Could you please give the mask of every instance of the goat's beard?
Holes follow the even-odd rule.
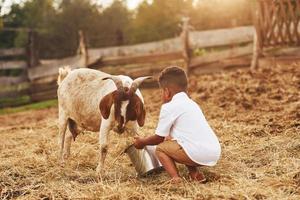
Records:
[[[124,152],[129,146],[133,144],[134,140],[134,136],[137,136],[135,132],[129,128],[126,128],[125,126],[124,132],[121,134],[114,130],[118,128],[116,127],[112,130],[117,133],[119,134],[116,137],[116,142],[114,148],[116,149],[115,153],[117,154],[113,156],[116,156]]]
[[[113,131],[119,134],[121,134],[125,132],[126,131],[126,127],[121,127],[118,125],[119,126],[115,126],[113,129]]]

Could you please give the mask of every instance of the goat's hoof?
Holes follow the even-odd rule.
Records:
[[[100,165],[98,165],[96,169],[97,174],[100,175],[103,173],[103,167]]]
[[[63,156],[66,161],[70,156],[70,153],[65,153]]]
[[[99,173],[102,171],[102,167],[98,165],[96,169],[96,172]]]
[[[65,167],[65,161],[64,160],[60,162],[60,166],[63,167]]]

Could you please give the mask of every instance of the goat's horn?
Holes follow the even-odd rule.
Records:
[[[135,93],[138,88],[140,85],[144,80],[152,78],[152,76],[144,76],[146,77],[141,77],[137,78],[132,82],[130,90],[132,93]]]
[[[108,79],[112,80],[115,84],[117,88],[117,90],[121,91],[124,90],[123,84],[121,79],[118,77],[114,76],[110,76],[110,77],[103,78],[102,80],[108,80]]]

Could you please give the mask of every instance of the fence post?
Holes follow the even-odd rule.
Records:
[[[253,45],[253,55],[251,63],[250,70],[253,72],[257,70],[259,66],[259,62],[260,52],[261,54],[258,40],[258,37],[256,32],[256,30],[254,34]]]
[[[37,66],[40,62],[39,61],[39,55],[37,43],[37,32],[31,29],[28,33],[28,42],[27,46],[28,64],[29,67],[33,67]]]
[[[88,65],[88,52],[86,42],[83,31],[81,30],[80,29],[78,33],[79,35],[79,44],[77,52],[84,57],[84,64],[86,68]]]
[[[258,69],[259,65],[259,57],[261,56],[262,50],[262,45],[261,26],[260,22],[261,14],[261,4],[260,0],[256,5],[254,9],[254,15],[253,20],[254,18],[254,27],[255,29],[253,41],[253,55],[251,63],[250,70],[254,72],[254,71]]]
[[[183,23],[182,28],[182,32],[180,36],[181,38],[183,50],[182,48],[182,54],[185,64],[185,66],[184,67],[187,73],[189,72],[190,57],[189,44],[189,18],[187,17],[185,17],[182,19]]]

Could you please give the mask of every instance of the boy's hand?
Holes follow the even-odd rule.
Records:
[[[133,144],[135,148],[139,149],[143,149],[145,146],[143,139],[139,137],[134,137],[135,140]]]
[[[166,136],[165,139],[165,141],[168,141],[174,139],[170,136]]]

